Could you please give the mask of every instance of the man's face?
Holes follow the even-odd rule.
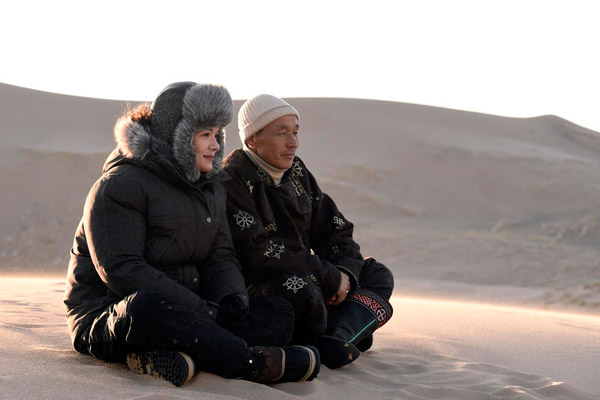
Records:
[[[288,170],[291,166],[297,149],[299,145],[298,135],[299,127],[296,115],[287,115],[279,118],[263,128],[263,129],[248,139],[246,143],[249,148],[255,152],[258,156],[269,164],[277,168]]]

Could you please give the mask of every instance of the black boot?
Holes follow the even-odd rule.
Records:
[[[192,358],[185,353],[173,351],[155,351],[151,352],[129,353],[125,356],[129,370],[138,374],[147,374],[164,379],[172,383],[176,386],[181,386],[189,382],[195,374],[195,367]]]
[[[373,343],[373,334],[370,334],[370,335],[361,340],[360,342],[356,343],[356,346],[360,352],[364,352],[371,348],[371,347]]]
[[[246,379],[260,383],[274,383],[311,381],[318,375],[320,368],[320,358],[318,350],[311,346],[285,346],[283,347],[255,347],[251,348],[247,367]]]
[[[372,335],[375,330],[382,326],[391,318],[393,311],[388,301],[374,292],[366,289],[359,288],[341,304],[330,309],[327,332],[320,340],[318,346],[321,356],[321,363],[332,369],[338,368],[353,361],[360,355],[360,350],[364,351],[372,345]]]

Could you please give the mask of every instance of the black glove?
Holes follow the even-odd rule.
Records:
[[[211,301],[207,301],[203,303],[203,300],[201,300],[201,307],[205,308],[207,313],[213,320],[217,320],[217,318],[219,310],[219,306],[218,304]]]
[[[217,323],[221,326],[235,333],[240,330],[247,328],[248,324],[249,309],[243,299],[236,295],[228,295],[219,302],[219,310],[217,314]]]

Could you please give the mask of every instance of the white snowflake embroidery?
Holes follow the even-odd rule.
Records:
[[[244,181],[247,187],[251,194],[253,193],[254,186],[252,185],[250,180],[246,180]]]
[[[264,227],[267,232],[272,232],[277,231],[277,227],[275,223],[271,223]]]
[[[264,255],[268,257],[280,259],[280,255],[285,251],[285,247],[284,244],[279,245],[272,242],[271,240],[268,246],[267,245],[267,249],[264,254]]]
[[[236,223],[242,232],[245,229],[249,228],[253,225],[257,223],[256,222],[253,216],[248,213],[238,210],[238,212],[232,216],[236,219]]]
[[[281,286],[285,286],[287,290],[292,290],[295,294],[299,290],[303,289],[303,288],[307,283],[302,279],[296,276],[294,276],[287,278],[287,280]]]
[[[303,177],[302,173],[303,169],[298,161],[294,161],[291,168],[291,172],[289,177],[289,181],[293,188],[297,197],[303,196],[302,195],[307,192],[299,179],[299,177]]]
[[[345,224],[345,221],[342,219],[336,216],[333,217],[333,222],[336,227],[336,229],[340,230]]]
[[[292,170],[291,174],[296,177],[301,177],[303,176],[302,172],[303,170],[299,162],[298,161],[294,161],[292,165]]]
[[[275,183],[272,177],[266,172],[261,168],[258,168],[257,171],[257,175],[259,176],[260,180],[267,184],[271,186],[275,186]]]
[[[304,187],[298,178],[294,176],[291,176],[289,181],[293,188],[297,197],[299,197],[306,193]]]

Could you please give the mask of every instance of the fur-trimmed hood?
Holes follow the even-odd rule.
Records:
[[[125,115],[118,120],[114,129],[114,136],[117,143],[117,148],[123,157],[139,164],[143,164],[151,153],[174,164],[190,183],[196,183],[202,177],[211,178],[221,170],[225,144],[225,126],[232,121],[233,109],[231,98],[227,90],[221,86],[186,82],[171,84],[161,92],[152,105],[151,119],[146,123],[134,121],[130,115]],[[193,150],[194,134],[203,128],[220,127],[216,140],[220,147],[215,156],[212,171],[203,174],[196,165],[196,156]]]

